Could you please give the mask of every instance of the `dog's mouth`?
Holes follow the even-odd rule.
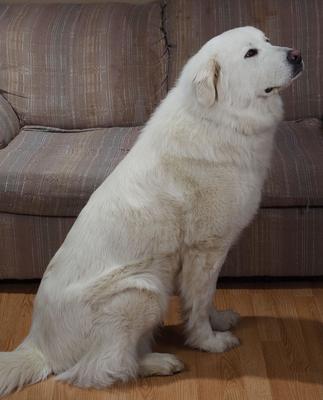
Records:
[[[265,89],[265,93],[269,93],[273,91],[274,89],[278,89],[280,87],[270,87]]]
[[[293,71],[293,74],[290,80],[287,84],[281,86],[277,86],[269,87],[265,89],[265,93],[268,94],[274,91],[279,92],[285,89],[292,84],[292,82],[298,78],[302,73],[304,69],[304,64],[303,62],[300,64],[296,65]]]
[[[292,82],[299,77],[302,73],[304,69],[304,64],[302,60],[302,63],[296,66],[295,67],[293,73],[293,77],[292,75],[291,82]]]

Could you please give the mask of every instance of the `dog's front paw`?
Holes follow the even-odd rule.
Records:
[[[226,331],[233,327],[238,323],[240,319],[240,315],[236,312],[231,310],[219,311],[213,308],[210,314],[210,322],[213,330],[218,331]]]
[[[239,345],[240,344],[239,339],[230,332],[226,331],[227,332],[215,332],[207,338],[200,341],[195,341],[193,346],[201,350],[209,352],[220,353],[228,350]]]

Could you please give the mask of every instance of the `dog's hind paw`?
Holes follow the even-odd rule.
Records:
[[[163,353],[148,353],[140,360],[139,371],[140,376],[165,375],[172,375],[181,371],[184,369],[184,364],[175,356],[171,354]]]

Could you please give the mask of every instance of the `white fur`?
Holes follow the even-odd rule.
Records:
[[[65,241],[48,266],[36,297],[31,331],[22,346],[13,353],[0,353],[0,394],[5,394],[17,387],[43,379],[50,373],[83,387],[102,387],[140,375],[159,374],[163,375],[177,372],[184,367],[174,356],[151,353],[150,340],[154,329],[162,320],[170,293],[177,289],[181,295],[188,344],[206,351],[224,351],[238,344],[238,340],[229,332],[212,331],[228,329],[237,322],[238,315],[229,311],[222,313],[213,310],[212,301],[219,272],[231,244],[256,213],[260,200],[262,187],[269,164],[275,128],[282,117],[282,105],[277,89],[269,94],[264,93],[267,87],[287,86],[292,77],[291,68],[286,59],[286,48],[272,46],[265,41],[263,33],[250,26],[229,31],[209,41],[186,65],[177,83],[145,126],[139,139],[128,155],[94,193],[74,224]],[[250,47],[259,49],[259,54],[249,59],[243,57]]]

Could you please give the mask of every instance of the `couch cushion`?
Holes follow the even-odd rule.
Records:
[[[54,216],[77,216],[93,192],[124,157],[133,145],[140,131],[140,127],[128,128],[112,128],[76,131],[65,131],[51,128],[35,127],[25,127],[15,139],[4,149],[0,150],[0,212]],[[283,122],[277,132],[272,165],[264,189],[262,207],[323,206],[323,133],[320,121],[315,118],[297,122]]]
[[[284,93],[287,119],[292,120],[305,117],[321,117],[323,108],[323,76],[321,69],[323,62],[323,0],[270,0],[205,0],[201,1],[191,0],[173,0],[166,3],[166,25],[170,47],[170,84],[174,83],[182,67],[189,57],[195,53],[204,43],[214,36],[238,26],[253,25],[264,31],[274,44],[301,48],[305,63],[305,73]]]
[[[0,4],[0,49],[1,57],[0,80],[0,89],[10,92],[6,96],[19,116],[23,124],[53,126],[67,129],[116,126],[134,126],[144,123],[166,92],[166,79],[167,55],[163,33],[161,29],[161,9],[158,3],[142,5],[109,3],[110,4],[65,4],[43,5],[39,4],[11,5]]]
[[[140,127],[126,128],[107,128],[78,131],[64,131],[40,127],[24,127],[5,149],[0,150],[0,212],[35,215],[60,216],[77,216],[93,192],[124,157],[133,145],[140,131]]]
[[[262,206],[267,207],[316,206],[323,206],[323,126],[322,121],[315,119],[305,119],[305,120],[293,122],[283,122],[279,127],[276,138],[271,168],[264,189]]]

